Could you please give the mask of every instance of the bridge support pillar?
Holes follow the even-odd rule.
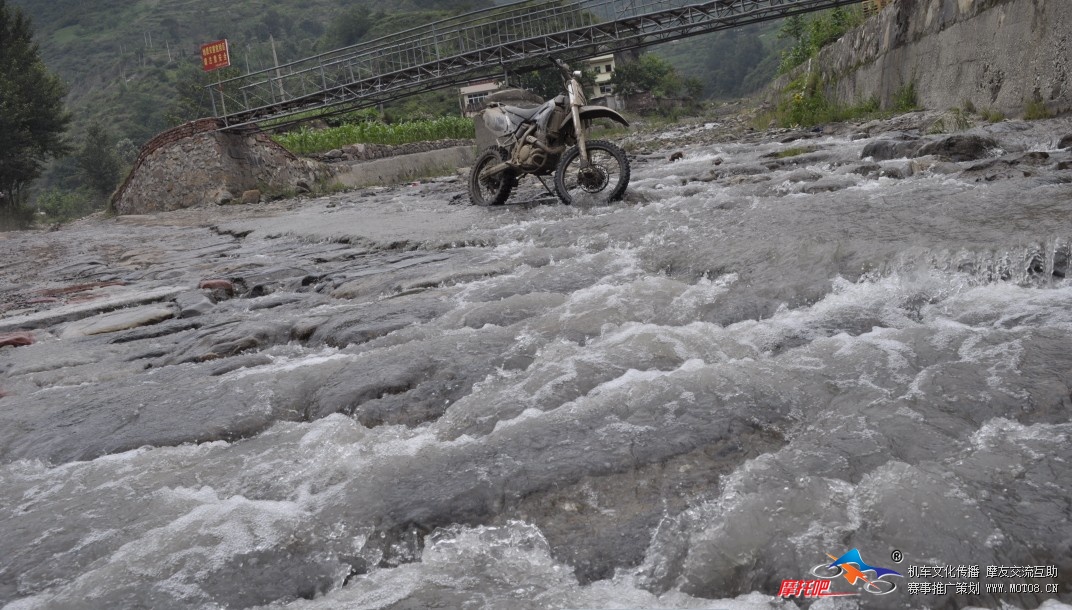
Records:
[[[317,180],[319,163],[296,157],[261,133],[230,133],[217,131],[221,124],[215,119],[200,119],[161,133],[144,145],[129,175],[111,199],[111,207],[117,214],[139,214],[172,210],[206,204],[221,204],[240,199],[244,191],[258,189],[264,192],[294,192],[303,186],[307,188]]]

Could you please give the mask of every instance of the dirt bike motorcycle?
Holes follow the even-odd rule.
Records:
[[[477,205],[501,205],[507,200],[521,175],[532,174],[551,193],[543,177],[554,174],[554,191],[564,204],[587,203],[605,203],[620,199],[626,190],[630,176],[630,166],[626,154],[612,143],[600,140],[588,140],[587,131],[593,119],[606,118],[626,126],[628,122],[618,112],[602,106],[588,105],[579,79],[581,72],[570,72],[569,66],[560,60],[554,60],[563,75],[566,92],[534,108],[526,109],[490,102],[483,113],[484,123],[496,138],[497,146],[490,147],[479,156],[472,167],[469,179],[470,200]]]

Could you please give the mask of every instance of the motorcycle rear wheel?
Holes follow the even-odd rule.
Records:
[[[576,145],[564,153],[558,164],[554,178],[556,193],[564,204],[570,205],[575,203],[590,204],[607,203],[621,199],[628,185],[630,174],[630,166],[626,154],[617,146],[607,141],[593,140],[588,142],[586,147],[590,162],[589,167],[583,167],[579,149]]]
[[[501,172],[493,176],[481,178],[481,173],[494,166],[508,159],[508,154],[505,149],[498,147],[490,147],[479,156],[472,167],[469,179],[469,193],[472,204],[482,206],[503,205],[516,185],[517,179],[511,169]]]

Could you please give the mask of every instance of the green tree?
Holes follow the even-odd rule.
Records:
[[[711,33],[660,45],[651,51],[668,60],[683,77],[698,78],[704,86],[700,96],[685,95],[696,99],[710,97],[718,99],[732,99],[742,97],[763,86],[775,75],[783,46],[789,48],[789,43],[775,39],[780,24],[765,22]]]
[[[260,19],[260,26],[258,30],[264,33],[265,36],[272,35],[277,37],[288,34],[292,26],[291,21],[279,13],[274,7],[269,7],[262,15]]]
[[[685,85],[684,81],[671,64],[665,60],[653,54],[644,54],[637,61],[618,66],[610,82],[615,86],[616,91],[624,95],[630,95],[642,92],[650,92],[657,97],[676,97]]]
[[[0,0],[0,209],[17,206],[25,200],[25,187],[40,175],[43,164],[47,159],[65,155],[69,149],[62,136],[71,120],[63,105],[63,98],[66,92],[63,83],[46,68],[40,57],[38,45],[34,42],[31,23],[18,7],[7,7],[5,0]]]
[[[563,74],[560,69],[550,66],[542,66],[532,71],[515,74],[510,79],[510,85],[528,90],[545,99],[550,99],[565,91],[565,82]],[[588,92],[596,81],[594,72],[588,68],[578,68],[584,64],[579,60],[573,62],[571,68],[581,70],[580,82]]]
[[[703,56],[705,60],[707,71],[705,75],[707,93],[721,97],[735,97],[751,91],[746,85],[747,78],[766,56],[768,52],[760,38],[757,27],[728,30],[717,34]],[[768,79],[774,72],[765,75]]]
[[[377,21],[383,18],[383,13],[373,15],[368,8],[363,6],[351,8],[344,12],[331,22],[325,36],[327,49],[353,45],[361,41]]]
[[[697,100],[701,98],[703,94],[704,84],[701,80],[695,77],[688,77],[684,79],[684,88],[686,97],[687,97],[693,100]]]
[[[416,27],[441,20],[451,16],[454,12],[443,10],[421,10],[417,11],[409,11],[402,13],[385,13],[379,11],[371,16],[372,26],[364,36],[364,40],[371,40],[384,37]]]
[[[171,101],[164,113],[164,127],[174,127],[195,119],[212,116],[213,112],[212,101],[206,87],[214,84],[219,80],[227,80],[240,74],[238,67],[234,66],[207,73],[201,68],[199,60],[189,59],[180,64],[174,75]]]
[[[811,17],[794,16],[785,20],[779,30],[778,38],[792,40],[793,46],[784,52],[778,72],[785,73],[802,64],[812,57],[816,56],[821,48],[836,41],[849,30],[862,23],[865,17],[861,10],[848,10],[837,7],[829,11],[824,11]]]
[[[117,157],[112,135],[98,122],[95,121],[88,126],[82,148],[77,155],[79,174],[84,184],[103,199],[114,190],[120,177],[121,162]]]
[[[115,146],[115,155],[123,165],[130,166],[137,158],[139,150],[130,138],[125,138],[118,141]]]
[[[79,218],[92,213],[99,204],[99,200],[85,188],[69,191],[56,188],[50,188],[36,197],[36,209],[45,214],[47,221],[66,221]]]

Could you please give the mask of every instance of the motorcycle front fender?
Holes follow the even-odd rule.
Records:
[[[579,116],[582,121],[591,120],[601,118],[606,118],[619,123],[624,126],[629,126],[628,121],[620,114],[614,110],[604,106],[594,105],[586,105],[579,108]],[[573,116],[568,116],[563,124],[563,128],[572,127],[573,123]]]

